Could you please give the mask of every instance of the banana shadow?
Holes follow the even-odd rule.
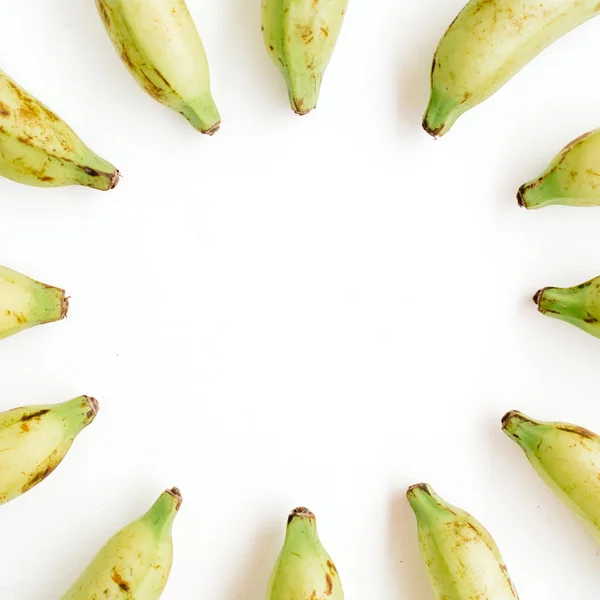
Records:
[[[407,501],[404,493],[397,493],[389,504],[390,515],[389,520],[390,524],[388,545],[393,569],[397,582],[395,589],[398,600],[409,598],[413,600],[431,600],[431,590],[429,586],[425,569],[419,551],[415,518]]]
[[[256,543],[249,546],[234,582],[224,596],[224,600],[262,600],[266,595],[271,572],[279,554],[283,540],[280,535],[276,534],[276,524],[272,522],[271,526],[264,526],[257,530]]]

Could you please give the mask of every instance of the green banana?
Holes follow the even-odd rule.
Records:
[[[182,502],[182,495],[176,487],[162,493],[158,499],[145,515],[125,527],[111,538],[68,592],[62,596],[62,600],[158,600],[166,586],[173,560],[172,526]]]
[[[20,183],[41,187],[56,187],[74,185],[80,185],[105,191],[114,188],[119,180],[119,171],[112,165],[91,151],[67,124],[40,102],[29,94],[0,69],[0,175]]]
[[[408,488],[407,497],[417,519],[419,542],[422,556],[426,564],[431,585],[436,600],[464,600],[468,599],[503,600],[517,600],[518,595],[508,575],[507,570],[496,544],[485,528],[468,513],[446,503],[426,484],[418,484]]]
[[[19,408],[0,413],[0,504],[6,503],[31,489],[50,475],[63,459],[70,448],[76,436],[93,421],[98,411],[98,402],[93,398],[81,396],[62,404],[31,406]]]
[[[100,15],[115,48],[133,77],[148,94],[162,104],[183,115],[194,128],[212,136],[220,127],[220,116],[211,94],[208,62],[200,36],[184,0],[95,0]]]
[[[458,117],[490,97],[543,50],[559,38],[586,21],[597,15],[600,10],[600,4],[594,0],[470,0],[449,28],[439,44],[434,58],[431,79],[431,97],[423,122],[424,129],[432,136],[441,136],[448,132]]]
[[[282,73],[286,81],[291,106],[298,115],[305,115],[316,107],[324,74],[332,56],[343,22],[349,0],[262,0],[262,28],[265,45],[272,60]]]
[[[538,177],[522,186],[517,193],[518,204],[528,209],[534,209],[552,205],[583,206],[600,206],[600,128],[581,136],[570,143],[556,156],[544,172]]]
[[[315,515],[306,508],[297,508],[289,515],[284,546],[272,572],[267,594],[267,600],[343,600],[344,596],[338,572],[333,562],[321,544],[318,534]]]
[[[596,337],[600,337],[600,276],[582,284],[569,288],[562,288],[548,287],[540,290],[534,295],[533,300],[537,305],[540,313],[569,323]]]
[[[66,317],[69,305],[64,290],[41,283],[6,267],[0,266],[0,340],[34,326],[57,321]]]
[[[506,435],[518,444],[525,453],[530,463],[549,487],[587,524],[592,534],[600,542],[600,455],[600,437],[585,429],[571,424],[536,421],[516,411],[511,411],[502,418],[502,428]]]

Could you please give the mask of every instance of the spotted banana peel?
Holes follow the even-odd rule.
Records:
[[[507,436],[520,446],[530,463],[543,480],[572,511],[581,518],[597,541],[600,542],[600,458],[600,437],[587,429],[566,423],[537,421],[517,411],[511,411],[502,418],[502,427]]]
[[[60,320],[66,317],[69,305],[64,290],[41,283],[37,281],[6,267],[0,266],[0,339],[5,338],[31,327]]]
[[[63,596],[61,600],[158,600],[166,586],[173,562],[172,525],[182,503],[182,495],[176,487],[162,493],[158,499],[145,515],[125,527],[110,539],[67,593]]]
[[[518,595],[509,577],[505,564],[495,543],[490,534],[474,517],[462,510],[448,504],[438,496],[428,484],[418,484],[408,488],[407,497],[417,519],[419,542],[422,556],[426,565],[435,600],[462,600],[478,598],[488,600],[518,600]]]
[[[133,77],[148,94],[162,104],[183,115],[195,129],[212,136],[219,128],[221,120],[210,90],[210,78],[207,57],[197,29],[187,7],[185,0],[95,0],[100,15],[115,48]]]
[[[0,70],[0,175],[20,183],[41,187],[57,187],[75,185],[80,185],[104,191],[114,188],[119,180],[119,171],[111,164],[90,150],[71,128],[53,112],[21,87],[5,73]]]
[[[600,5],[597,0],[471,0],[453,22],[440,42],[434,57],[431,78],[431,97],[423,121],[423,127],[431,136],[441,136],[448,132],[455,122],[462,114],[484,101],[496,92],[543,50],[559,38],[600,12]]]
[[[272,573],[267,594],[267,600],[343,600],[344,596],[338,572],[333,562],[321,544],[318,534],[315,515],[306,508],[297,508],[289,515],[284,546]]]
[[[545,171],[541,175],[520,187],[517,196],[519,205],[529,209],[535,209],[553,205],[559,205],[583,207],[600,205],[600,128],[581,136],[568,144],[552,161]]]
[[[93,421],[98,411],[98,403],[93,397],[81,396],[67,402],[54,405],[40,405],[23,407],[0,413],[0,504],[10,501],[33,488],[51,474],[61,462],[67,453],[77,435]]]
[[[262,28],[265,45],[272,60],[282,73],[286,81],[291,106],[298,115],[305,115],[316,107],[324,74],[332,56],[342,25],[349,0],[262,0]]]
[[[600,276],[576,286],[568,288],[547,287],[540,290],[534,295],[533,300],[536,304],[539,312],[553,318],[561,320],[573,325],[594,336],[600,338]]]

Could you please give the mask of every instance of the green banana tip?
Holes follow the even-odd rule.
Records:
[[[180,508],[183,502],[183,498],[179,488],[175,487],[172,488],[164,491],[166,493],[174,497],[176,501],[176,510],[177,512]]]
[[[542,288],[536,292],[532,298],[538,309],[539,310],[541,309],[540,304],[541,306],[541,301],[544,293],[548,288]]]
[[[527,188],[526,184],[520,187],[517,193],[517,201],[519,206],[524,208],[528,208],[526,203],[525,200],[525,192]]]
[[[119,183],[121,178],[121,174],[119,170],[115,168],[115,171],[112,176],[111,183],[109,190],[111,190],[115,188],[118,184]]]
[[[535,422],[531,419],[519,411],[513,410],[505,414],[502,419],[502,430],[508,435],[513,438],[520,439],[516,432],[525,424],[535,424]]]
[[[291,511],[287,520],[288,525],[296,518],[301,518],[305,519],[316,520],[315,514],[308,509],[304,507],[298,507]]]
[[[406,495],[409,501],[422,493],[428,496],[433,497],[433,491],[430,485],[426,483],[418,483],[410,486],[407,491]]]
[[[61,302],[61,319],[62,319],[66,318],[68,313],[69,307],[69,303],[70,297],[65,296],[63,290],[63,296]]]

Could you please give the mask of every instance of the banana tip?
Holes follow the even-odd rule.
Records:
[[[120,180],[121,176],[120,172],[117,168],[112,176],[111,183],[109,190],[111,190],[115,188],[118,184]]]
[[[527,188],[525,184],[519,188],[519,189],[517,193],[517,201],[519,206],[525,208],[527,208],[524,195]]]
[[[413,485],[412,485],[408,488],[407,492],[407,496],[409,496],[413,494],[416,490],[420,490],[424,492],[429,495],[431,495],[431,491],[429,485],[425,483],[418,483]]]
[[[288,518],[288,524],[295,518],[299,518],[314,519],[316,518],[314,514],[308,509],[304,507],[299,507],[292,510]]]
[[[89,418],[92,418],[96,416],[99,410],[99,403],[95,398],[88,396],[84,396],[84,397],[88,403],[90,408],[88,415]]]
[[[179,510],[182,504],[183,500],[182,495],[178,487],[173,487],[173,488],[166,490],[166,492],[175,498],[177,502],[176,506],[176,510]]]
[[[540,305],[542,297],[544,292],[547,288],[542,288],[535,293],[533,297],[533,301],[537,306],[539,310],[540,306]]]
[[[425,117],[422,123],[422,126],[426,133],[428,134],[435,139],[439,138],[441,134],[441,133],[445,126],[444,124],[443,124],[436,128],[431,128],[428,123],[426,118]]]
[[[503,416],[501,421],[502,425],[502,429],[505,429],[509,422],[516,418],[521,418],[522,414],[518,411],[514,410],[512,410],[508,412]]]
[[[221,122],[219,121],[203,132],[204,133],[209,136],[212,136],[219,131],[221,126]]]
[[[63,297],[61,301],[61,319],[63,319],[67,316],[69,308],[69,303],[70,297],[64,296],[63,294]]]

